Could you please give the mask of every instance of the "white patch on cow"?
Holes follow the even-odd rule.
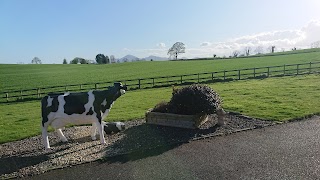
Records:
[[[124,89],[120,89],[120,91],[121,95],[125,94],[126,91]]]
[[[84,105],[85,109],[85,112],[82,114],[87,114],[90,110],[91,106],[92,107],[92,111],[94,111],[93,103],[95,99],[94,95],[93,94],[93,90],[90,90],[88,93],[89,97],[88,98],[88,103]]]
[[[52,105],[53,97],[52,99],[49,95],[47,101],[47,107],[53,106]]]
[[[101,105],[106,106],[107,104],[107,102],[105,98]]]

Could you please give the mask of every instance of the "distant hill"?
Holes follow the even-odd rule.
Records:
[[[156,60],[157,61],[168,60],[168,58],[164,57],[162,57],[150,55],[150,56],[143,58],[145,60]]]
[[[121,62],[130,62],[139,60],[139,58],[135,56],[131,55],[127,55],[119,59]]]
[[[168,58],[156,56],[151,55],[147,57],[143,58],[139,58],[135,56],[131,55],[127,55],[117,60],[120,60],[120,62],[130,62],[134,61],[143,60],[150,61],[151,59],[157,61],[169,60],[168,59]]]

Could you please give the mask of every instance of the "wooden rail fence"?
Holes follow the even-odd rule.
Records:
[[[277,66],[262,67],[220,71],[199,73],[193,74],[187,74],[171,76],[156,77],[148,78],[143,78],[127,80],[120,81],[127,86],[129,90],[163,87],[173,85],[179,85],[197,83],[206,83],[222,81],[226,81],[246,79],[263,78],[279,76],[287,76],[320,73],[320,62],[308,62],[310,63],[293,64]],[[109,86],[113,85],[114,81],[105,82],[84,84],[78,84],[59,86],[55,86],[39,88],[26,89],[22,90],[6,91],[0,92],[2,94],[3,94],[0,98],[0,103],[12,101],[25,101],[31,99],[40,98],[50,93],[58,93],[70,91],[86,91],[92,89],[103,89]]]

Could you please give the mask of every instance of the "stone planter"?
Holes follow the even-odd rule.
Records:
[[[168,113],[151,112],[151,110],[150,110],[146,112],[146,123],[148,124],[152,124],[166,126],[176,127],[193,129],[198,128],[204,123],[208,120],[208,115],[184,115]]]

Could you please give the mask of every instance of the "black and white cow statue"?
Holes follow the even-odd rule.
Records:
[[[122,85],[121,83],[117,82],[113,86],[101,91],[95,90],[90,90],[89,92],[73,93],[50,94],[44,97],[41,102],[42,114],[42,136],[44,145],[46,149],[50,149],[50,147],[47,130],[50,124],[56,131],[60,138],[62,142],[68,141],[62,132],[61,128],[69,124],[77,125],[84,124],[92,124],[91,136],[93,140],[96,140],[96,130],[97,128],[100,136],[101,144],[105,144],[104,131],[104,127],[106,123],[102,121],[108,114],[115,100],[125,93],[127,87]],[[117,123],[113,125],[118,128],[123,128],[125,124]]]

